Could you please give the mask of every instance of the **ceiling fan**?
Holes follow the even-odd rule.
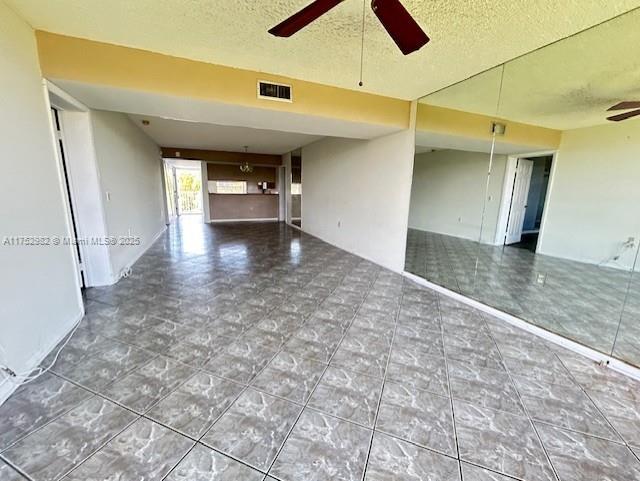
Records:
[[[608,111],[613,111],[635,109],[627,112],[607,117],[607,120],[617,122],[625,120],[640,115],[640,101],[623,101],[609,108]]]
[[[430,39],[404,7],[399,0],[371,0],[371,8],[379,20],[404,55],[407,55],[422,48]],[[280,37],[290,37],[341,3],[346,0],[316,0],[301,10],[269,30],[270,34]]]

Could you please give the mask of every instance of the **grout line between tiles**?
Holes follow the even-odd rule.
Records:
[[[2,460],[9,468],[13,470],[23,477],[28,481],[34,481],[33,478],[26,473],[8,459],[1,455],[0,456],[0,460]]]
[[[367,471],[369,465],[369,461],[376,431],[378,417],[381,406],[385,388],[388,370],[390,364],[393,351],[393,347],[397,330],[399,314],[402,308],[402,304],[404,297],[404,282],[403,280],[398,306],[396,310],[394,326],[390,344],[389,347],[382,381],[382,385],[378,399],[370,438],[361,480],[365,480]]]
[[[317,381],[312,389],[305,402],[303,408],[287,433],[267,471],[267,474],[273,476],[270,473],[285,445],[291,434],[295,428],[308,404],[329,367],[333,358],[338,351],[357,315],[361,307],[364,303],[371,289],[371,287],[379,277],[380,269],[376,273],[376,278],[370,283],[366,293],[362,298],[362,299],[354,313],[349,324],[344,331],[340,340],[330,357]]]
[[[246,384],[242,390],[227,407],[208,427],[203,433],[196,441],[196,444],[201,444],[207,448],[212,449],[221,454],[236,460],[241,463],[255,470],[258,468],[251,466],[245,462],[240,460],[206,444],[202,440],[219,420],[226,414],[240,397],[251,387],[251,383],[258,377],[283,350],[286,343],[285,341],[270,359],[256,375]],[[295,333],[299,331],[306,323],[312,316],[316,309],[310,312],[307,315],[303,316],[304,320],[298,328],[293,331]],[[260,472],[265,473],[265,480],[268,475],[269,470],[275,461],[280,450],[279,449],[277,453],[269,467],[266,471],[258,470]],[[178,462],[167,474],[164,479],[170,475],[175,469],[179,464]],[[299,417],[304,409],[304,406],[303,406],[296,420],[292,425],[292,430]],[[321,302],[315,301],[317,307],[328,297],[327,295]],[[283,302],[277,306],[272,309],[269,313],[278,308],[284,303],[284,299]],[[315,275],[306,285],[313,281],[318,275]],[[331,290],[332,294],[339,285],[338,283],[335,288]],[[284,446],[284,442],[286,442],[286,437],[285,440],[281,445],[280,449]],[[288,339],[293,338],[295,334],[292,334]],[[252,325],[256,325],[261,321],[257,321]],[[329,365],[325,366],[325,372],[327,367]],[[317,380],[320,382],[321,377]],[[215,377],[221,377],[220,375]],[[174,429],[167,426],[168,427],[173,430]],[[344,277],[342,275],[342,280]],[[163,425],[165,424],[159,423]]]
[[[441,328],[441,336],[443,349],[445,369],[450,404],[452,424],[453,428],[458,465],[460,480],[463,479],[461,460],[460,451],[455,414],[454,405],[453,392],[451,388],[451,383],[449,370],[446,344],[445,339],[445,329],[443,323],[441,306],[440,301],[440,295],[436,293],[436,305]]]
[[[460,464],[461,473],[463,471],[462,468],[463,465],[468,465],[473,466],[498,475],[510,479],[508,480],[521,481],[531,481],[525,479],[505,474],[501,472],[494,470],[473,462],[467,461],[462,461],[461,459]],[[460,480],[465,481],[465,479],[462,475]]]
[[[114,439],[121,434],[131,426],[138,421],[142,417],[136,414],[136,417],[122,429],[106,440],[95,449],[76,464],[72,466],[56,478],[56,480],[62,480],[66,476],[67,476],[78,468],[94,455],[102,449]]]
[[[51,372],[55,376],[76,386],[77,387],[82,389],[90,394],[87,398],[85,398],[78,402],[73,404],[70,408],[61,413],[40,426],[20,436],[9,444],[4,448],[0,450],[0,457],[7,451],[19,443],[32,434],[40,430],[71,411],[88,400],[92,398],[95,393],[81,386]]]
[[[511,383],[514,387],[516,393],[528,420],[535,433],[539,443],[551,468],[556,480],[560,481],[560,478],[555,467],[552,462],[546,447],[543,442],[531,416],[526,406],[522,400],[520,393],[516,386],[509,368],[504,362],[504,358],[497,342],[494,337],[484,316],[481,314],[484,326],[497,349]]]
[[[142,418],[158,424],[170,429],[175,432],[189,439],[193,440],[193,438],[151,418],[146,415],[149,411],[163,399],[168,396],[176,390],[199,372],[207,372],[205,371],[196,369],[194,373],[186,378],[176,387],[154,403],[141,414],[119,402],[108,397],[104,394],[93,390],[67,379],[69,381],[101,398],[113,403],[130,412],[137,417],[123,429],[76,465],[66,472],[62,477],[67,475],[76,469],[105,446],[112,440],[123,432],[135,422]],[[105,386],[107,387],[153,361],[153,360],[163,356],[157,354],[147,362],[123,374],[118,378]],[[225,410],[214,422],[215,423],[231,406],[242,395],[248,386],[245,385],[243,390],[234,399]],[[199,439],[194,441],[194,446],[188,451],[190,452],[193,447],[198,444]],[[222,377],[207,373],[218,378]],[[65,379],[64,376],[57,375]],[[200,439],[207,433],[205,432]],[[179,363],[186,366],[184,363]],[[235,381],[230,381],[239,384]],[[274,307],[272,310],[278,308]],[[194,367],[188,366],[192,369]]]
[[[595,408],[605,420],[609,426],[613,431],[622,441],[622,443],[617,442],[626,446],[632,454],[640,463],[640,454],[636,452],[626,440],[615,427],[608,418],[598,405],[592,398],[589,394],[587,390],[577,381],[570,369],[566,366],[564,362],[560,357],[557,352],[553,351],[554,356],[557,358],[568,373],[570,377],[573,381],[581,390],[593,405]],[[579,433],[585,435],[599,438],[598,436],[588,435],[584,433]]]
[[[355,320],[362,305],[370,294],[374,285],[375,281],[370,283],[363,299],[359,306],[356,310],[354,316],[343,331],[340,340],[326,363],[323,362],[324,366],[322,372],[310,393],[303,404],[263,391],[259,388],[253,387],[251,383],[266,369],[277,355],[284,350],[284,347],[289,340],[293,338],[298,331],[304,326],[308,325],[307,322],[313,314],[314,311],[305,316],[305,321],[289,334],[285,341],[279,344],[277,351],[256,375],[252,379],[245,383],[239,383],[233,379],[228,378],[207,370],[202,366],[196,366],[171,358],[175,362],[188,367],[194,371],[171,390],[157,400],[147,409],[141,415],[98,392],[87,388],[81,384],[56,373],[52,373],[58,378],[63,379],[76,386],[94,395],[82,400],[66,411],[38,428],[26,434],[12,444],[11,447],[26,437],[41,429],[45,426],[58,419],[65,414],[74,409],[81,404],[96,396],[109,401],[133,413],[136,417],[133,422],[137,422],[142,418],[148,419],[156,423],[195,442],[183,457],[169,471],[166,476],[169,476],[189,453],[200,444],[208,448],[255,470],[256,468],[236,458],[217,449],[207,445],[202,440],[204,437],[220,419],[224,415],[234,406],[240,396],[247,392],[247,390],[252,389],[273,397],[283,399],[301,408],[300,411],[276,453],[266,472],[269,472],[273,466],[302,415],[305,410],[313,411],[321,413],[325,416],[336,419],[371,430],[371,435],[363,473],[363,479],[366,474],[368,468],[370,455],[375,432],[384,432],[376,429],[377,420],[381,404],[385,386],[387,382],[387,372],[391,357],[391,352],[396,341],[396,333],[398,329],[398,311],[396,313],[396,317],[394,325],[392,339],[389,350],[389,356],[387,360],[382,383],[383,383],[376,408],[375,417],[373,427],[368,427],[356,422],[328,413],[323,412],[321,409],[313,408],[309,403],[328,370],[332,366],[331,363],[336,353],[342,344],[349,330],[353,325]],[[193,377],[202,371],[214,377],[224,379],[228,381],[242,386],[241,391],[220,415],[208,426],[203,435],[196,439],[166,425],[149,417],[149,413],[156,405],[176,391]],[[444,334],[441,322],[440,333],[443,338],[443,343],[445,367],[446,374],[454,426],[454,433],[456,444],[456,450],[459,458],[459,451],[455,415],[453,408],[453,396],[451,392],[451,380],[449,374],[448,364],[449,360],[446,354],[446,348],[444,345]],[[127,376],[161,356],[166,356],[161,352],[156,352],[122,340],[117,338],[109,338],[121,343],[127,345],[152,353],[154,356],[145,363],[130,370],[120,375],[114,380],[105,386],[109,386],[114,383]],[[234,289],[234,286],[243,285],[244,273],[240,276],[236,277],[232,275],[234,271],[233,266],[226,270],[224,275],[229,275],[233,282],[221,288],[221,292],[226,292]],[[187,263],[193,262],[198,259],[204,259],[204,255],[190,257],[184,256],[170,262],[158,263],[159,266],[166,264],[173,267]],[[259,320],[250,324],[248,328],[232,338],[234,342],[248,335],[260,321]],[[422,449],[442,454],[452,459],[457,459],[452,456],[434,450],[403,439],[404,442],[414,445]],[[547,457],[550,460],[545,448],[541,441],[534,424],[533,418],[525,411],[525,415],[533,427]],[[177,287],[167,286],[172,293],[168,294],[163,291],[160,295],[172,298],[178,291]],[[184,326],[194,328],[188,325],[157,316],[152,316],[174,324],[178,326]],[[343,281],[349,271],[345,271],[348,272],[340,277],[341,281],[332,286],[331,293],[341,286]],[[315,311],[327,297],[323,297],[321,301],[315,298],[313,299],[316,304]],[[214,359],[222,354],[222,350],[214,355],[207,358],[207,362]],[[462,461],[467,465],[477,466],[488,469],[472,462]],[[99,300],[94,299],[90,301],[107,305],[112,305]],[[495,410],[491,408],[486,409],[502,412],[516,416],[516,414],[505,411]],[[437,301],[439,317],[440,315],[440,299],[438,295]],[[104,447],[102,446],[85,459],[85,461]],[[187,301],[177,296],[176,299],[183,303],[193,301]],[[597,405],[595,406],[603,415],[609,424],[611,424],[607,417],[602,413]],[[388,435],[397,439],[402,439],[401,437],[389,433]],[[311,282],[318,277],[318,270],[312,278]],[[382,270],[378,270],[376,274],[376,279],[378,279]],[[404,286],[400,297],[404,298],[405,291]],[[201,285],[200,287],[213,284],[215,281]],[[76,467],[72,468],[70,472],[76,469],[83,463],[79,463]],[[490,329],[488,330],[494,342],[497,346]],[[184,338],[180,338],[180,340],[176,340],[175,343],[183,342]],[[513,382],[513,377],[509,371],[507,371],[512,382]],[[351,271],[358,264],[350,265]],[[462,477],[461,469],[463,465],[459,462],[460,473]],[[274,305],[269,312],[279,307]],[[294,268],[285,272],[295,272]],[[580,388],[588,395],[585,390],[580,384]],[[297,287],[296,285],[295,289],[304,289],[304,287]],[[420,391],[431,392],[426,390],[416,389]],[[511,479],[518,479],[511,476],[507,476]],[[629,446],[624,439],[621,437],[624,443]],[[263,470],[258,469],[257,471],[263,473]],[[398,310],[402,307],[402,302],[401,302]],[[520,393],[516,390],[519,397],[520,399]],[[462,399],[461,402],[469,402]],[[615,428],[614,433],[618,434]],[[500,352],[500,357],[504,358]],[[103,390],[105,388],[101,387],[99,389]],[[638,456],[634,451],[634,456]],[[551,463],[551,468],[555,470]],[[488,471],[497,472],[490,469]],[[117,303],[114,307],[118,308]],[[560,427],[562,430],[567,428]],[[3,459],[2,453],[0,459]],[[351,370],[349,367],[345,369]],[[215,262],[218,262],[217,257]],[[310,359],[304,356],[305,359]],[[265,474],[264,478],[268,477]],[[485,319],[485,326],[487,324]]]

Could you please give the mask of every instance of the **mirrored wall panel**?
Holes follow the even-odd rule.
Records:
[[[499,67],[469,80],[469,84],[483,93],[481,99],[470,99],[465,82],[425,97],[419,102],[416,137],[416,146],[409,218],[409,226],[406,256],[406,270],[460,293],[470,295],[477,287],[477,263],[479,246],[491,235],[483,226],[482,219],[492,212],[493,206],[486,198],[485,191],[501,187],[488,176],[495,158],[494,141],[490,118],[476,115],[470,118],[469,113],[448,107],[453,97],[463,105],[467,99],[474,102],[476,110],[484,110],[495,116],[499,105],[499,96],[503,70]]]
[[[419,100],[415,159],[407,246],[406,271],[514,315],[533,324],[640,367],[640,283],[638,259],[640,230],[640,31],[640,9],[526,55]]]

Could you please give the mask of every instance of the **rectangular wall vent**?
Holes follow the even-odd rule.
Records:
[[[287,102],[292,102],[292,87],[289,85],[263,81],[258,81],[258,98],[280,101]]]

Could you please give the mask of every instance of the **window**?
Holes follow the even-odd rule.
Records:
[[[294,195],[301,195],[302,193],[302,184],[300,183],[292,183],[291,186],[291,194]]]
[[[247,181],[211,181],[210,184],[211,193],[220,194],[247,194]]]

